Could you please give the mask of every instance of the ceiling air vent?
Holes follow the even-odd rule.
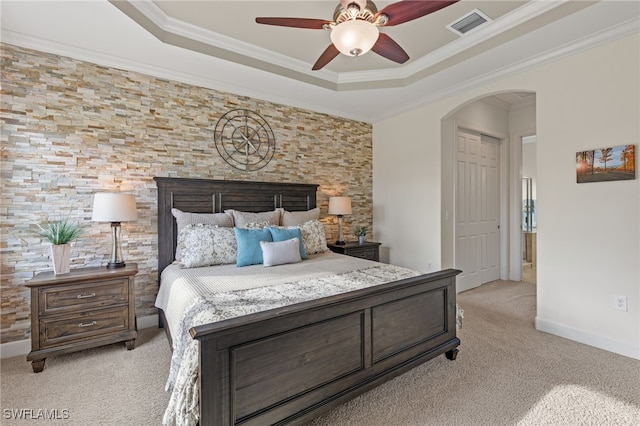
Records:
[[[493,20],[478,9],[474,9],[465,15],[463,17],[448,25],[447,26],[449,29],[460,36],[461,36],[478,27],[484,24],[492,21]]]

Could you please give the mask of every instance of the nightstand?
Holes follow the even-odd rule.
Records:
[[[32,363],[33,372],[42,372],[47,357],[86,349],[98,346],[124,341],[128,350],[133,350],[137,335],[135,317],[134,276],[138,273],[137,263],[128,263],[125,267],[113,269],[98,267],[73,269],[67,274],[55,275],[52,271],[38,274],[25,285],[31,289],[31,331],[32,349],[26,359]]]
[[[379,247],[382,243],[369,241],[365,241],[362,245],[357,242],[347,242],[343,245],[338,245],[331,243],[327,245],[330,250],[336,253],[343,254],[350,256],[376,261],[379,261]]]

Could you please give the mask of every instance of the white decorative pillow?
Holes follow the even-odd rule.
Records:
[[[265,267],[273,266],[291,263],[296,263],[301,261],[300,248],[299,250],[300,244],[298,237],[294,237],[294,238],[282,241],[274,242],[260,241],[260,246],[262,251],[263,263]]]
[[[180,267],[185,268],[191,268],[223,264],[231,264],[236,262],[237,250],[237,246],[234,229],[227,227],[219,227],[214,225],[204,224],[189,224],[183,228],[178,237],[178,247],[181,253]]]
[[[326,238],[324,226],[319,220],[310,220],[299,226],[301,232],[306,255],[328,252],[329,250],[326,243]]]
[[[297,211],[291,212],[284,210],[282,212],[282,217],[281,222],[282,226],[292,226],[301,225],[311,220],[319,220],[320,210],[319,208],[315,208],[307,211]]]
[[[225,213],[196,213],[184,212],[176,208],[172,208],[172,213],[176,220],[178,236],[186,225],[199,223],[203,224],[216,225],[222,227],[233,227],[234,225],[232,216]],[[181,251],[178,245],[176,251],[175,260],[180,260],[181,256]]]
[[[267,222],[271,225],[276,226],[280,225],[280,210],[276,210],[272,211],[255,213],[251,212],[246,212],[230,209],[225,211],[225,213],[233,217],[235,227],[242,228],[246,228],[250,224]]]

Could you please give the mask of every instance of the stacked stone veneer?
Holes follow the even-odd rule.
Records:
[[[329,195],[348,195],[353,197],[353,215],[345,219],[346,235],[354,239],[349,229],[359,224],[372,226],[372,130],[370,124],[145,75],[140,73],[111,68],[42,52],[2,44],[1,153],[1,343],[28,338],[30,331],[30,296],[24,284],[38,272],[52,269],[48,244],[26,232],[33,220],[71,215],[86,226],[86,233],[73,245],[72,268],[106,264],[111,245],[109,224],[90,222],[93,194],[99,191],[122,191],[135,194],[138,208],[138,221],[123,224],[123,253],[126,262],[137,262],[140,271],[136,278],[136,313],[138,317],[155,314],[154,302],[157,291],[157,193],[153,176],[314,183],[319,184],[318,203],[322,210],[328,238],[336,238],[336,219],[326,215]],[[250,109],[262,115],[271,125],[277,143],[275,156],[265,168],[255,172],[245,172],[234,169],[221,159],[214,145],[213,132],[218,119],[234,108]]]

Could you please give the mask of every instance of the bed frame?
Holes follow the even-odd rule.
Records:
[[[456,335],[456,301],[455,278],[461,271],[450,269],[433,273],[196,327],[190,330],[191,336],[199,341],[200,426],[300,424],[443,353],[451,360],[456,358],[460,342]],[[171,212],[172,207],[191,212],[221,212],[227,209],[257,212],[281,207],[291,211],[307,210],[316,207],[317,185],[229,181],[155,177],[158,188],[159,275],[174,258],[176,243],[176,225]]]

